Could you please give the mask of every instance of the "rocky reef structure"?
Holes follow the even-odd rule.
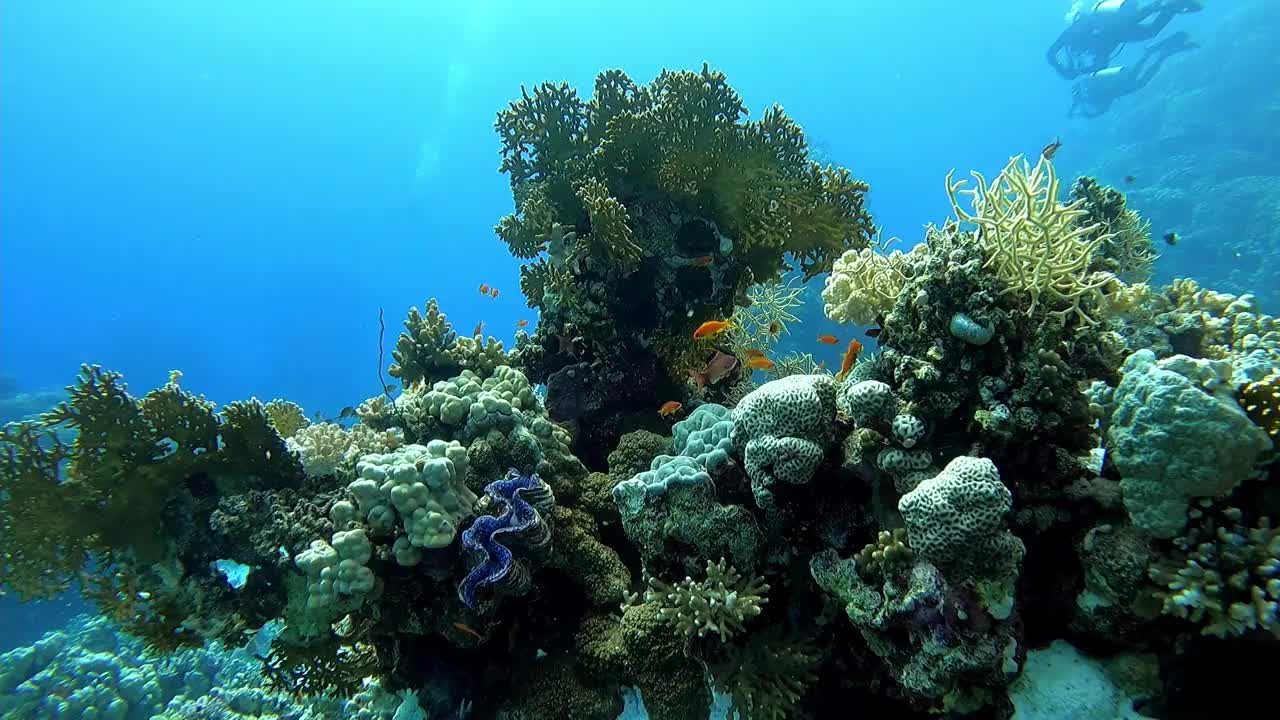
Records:
[[[637,697],[655,720],[706,718],[717,694],[736,719],[826,717],[834,707],[887,717],[1060,717],[1053,693],[1084,693],[1072,706],[1123,716],[1141,710],[1173,719],[1227,673],[1257,679],[1279,656],[1280,559],[1274,461],[1280,419],[1280,327],[1251,297],[1218,293],[1182,279],[1160,289],[1147,284],[1154,254],[1145,224],[1116,190],[1084,177],[1066,189],[1049,160],[1013,158],[996,178],[945,182],[953,216],[927,228],[922,243],[904,252],[873,244],[860,181],[810,160],[800,128],[775,107],[753,122],[719,72],[665,72],[645,87],[606,71],[585,103],[566,85],[540,84],[498,116],[516,210],[496,230],[523,260],[524,291],[541,322],[510,354],[493,338],[459,338],[435,300],[409,312],[390,373],[402,383],[360,404],[355,422],[310,424],[288,403],[235,402],[220,410],[173,381],[136,399],[116,374],[87,366],[65,403],[36,420],[6,427],[0,437],[0,583],[24,597],[46,597],[77,583],[121,626],[160,653],[278,625],[260,667],[273,690],[297,696],[355,696],[370,676],[439,717],[612,719]],[[852,353],[839,374],[767,358],[774,323],[795,323],[793,285],[773,284],[789,259],[803,275],[830,271],[822,297],[831,321],[872,327],[880,352]],[[1271,698],[1232,698],[1265,710]],[[706,320],[738,319],[698,334]]]
[[[868,245],[875,229],[863,203],[868,187],[843,168],[820,165],[811,159],[802,129],[776,105],[754,120],[723,74],[704,66],[700,72],[664,71],[649,85],[639,85],[618,69],[599,74],[591,98],[585,101],[567,84],[540,83],[499,114],[496,125],[502,140],[502,171],[509,175],[516,207],[495,229],[516,257],[535,261],[521,268],[522,290],[541,318],[534,336],[518,336],[513,360],[533,380],[548,385],[548,404],[557,420],[580,428],[576,450],[591,467],[605,460],[586,451],[589,445],[611,447],[624,432],[643,427],[655,429],[647,419],[662,402],[700,396],[719,401],[737,375],[715,380],[710,387],[688,387],[687,377],[721,352],[732,353],[728,338],[690,344],[694,330],[704,321],[729,319],[753,284],[773,281],[792,263],[808,277],[827,271],[845,248]],[[647,311],[632,312],[639,302]]]

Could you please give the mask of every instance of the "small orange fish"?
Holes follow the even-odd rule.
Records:
[[[714,336],[727,330],[731,327],[731,322],[720,320],[713,320],[702,323],[693,334],[693,339],[697,340],[706,337]]]
[[[480,321],[475,328],[473,332],[473,337],[481,337],[483,334],[484,325],[484,321]]]
[[[489,285],[481,283],[479,287],[479,292],[483,295],[488,295],[490,291]]]
[[[1042,149],[1042,157],[1047,160],[1052,160],[1062,145],[1061,139],[1055,138],[1054,142],[1047,145]]]
[[[826,334],[824,335],[818,335],[816,339],[818,343],[829,345],[836,345],[839,341],[837,337],[833,335]]]
[[[747,368],[754,370],[772,370],[775,366],[773,361],[766,357],[759,356],[757,357],[751,357],[744,363]]]
[[[466,624],[459,622],[453,622],[453,627],[458,630],[474,637],[478,640],[482,642],[484,641],[484,636]]]
[[[843,379],[849,372],[856,363],[863,346],[859,340],[854,339],[849,342],[847,349],[842,357],[841,370],[838,374],[838,378]]]
[[[516,328],[519,329],[527,327],[529,325],[529,321],[526,319],[521,319],[516,322]]]
[[[661,416],[666,417],[674,414],[682,408],[682,403],[675,401],[668,401],[659,408],[658,412]]]
[[[755,348],[748,348],[744,352],[745,357],[749,359],[755,358],[764,357],[764,353],[760,350]]]
[[[491,288],[489,293],[489,297],[496,300],[499,296],[499,290],[495,287],[496,288]]]
[[[775,337],[779,335],[782,329],[782,325],[780,321],[775,320],[770,323],[768,330],[770,335]]]
[[[689,265],[693,267],[706,267],[710,265],[714,262],[714,257],[710,255],[695,257],[689,261]]]

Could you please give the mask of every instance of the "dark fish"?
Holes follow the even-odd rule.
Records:
[[[1042,150],[1042,157],[1047,160],[1052,160],[1062,145],[1060,139],[1056,138],[1052,143],[1046,145]]]
[[[879,338],[882,332],[882,328],[876,327],[868,329],[865,333],[866,336],[872,338]]]
[[[1175,246],[1179,239],[1178,235],[1175,231],[1171,231],[1163,234],[1163,239],[1166,244],[1171,246]]]
[[[350,406],[345,406],[340,412],[338,416],[338,420],[349,418],[356,417],[357,413],[354,407]]]
[[[1122,180],[1127,184],[1131,184],[1136,181],[1136,177],[1132,175],[1126,175]]]

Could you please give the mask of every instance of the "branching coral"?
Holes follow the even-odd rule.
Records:
[[[893,307],[906,282],[905,270],[909,257],[900,251],[885,253],[884,246],[846,251],[835,263],[823,289],[824,313],[833,321],[867,325],[875,322],[877,317],[884,315]],[[927,246],[920,246],[911,252],[927,253]]]
[[[820,659],[817,650],[807,641],[787,637],[774,630],[752,635],[746,645],[733,651],[729,658],[712,666],[712,674],[716,687],[731,698],[728,717],[737,720],[783,720],[792,716],[796,706],[817,680],[815,671]]]
[[[735,307],[726,337],[731,347],[739,354],[751,349],[767,352],[783,333],[788,333],[787,324],[799,322],[799,318],[791,312],[803,306],[804,286],[793,285],[795,277],[785,282],[757,284],[747,288],[747,303]]]
[[[1256,629],[1266,630],[1280,638],[1280,532],[1268,518],[1260,518],[1252,528],[1245,527],[1240,509],[1229,507],[1217,513],[1208,513],[1184,535],[1174,540],[1178,551],[1173,557],[1152,567],[1149,574],[1162,588],[1156,596],[1163,601],[1163,612],[1203,625],[1200,633],[1220,637],[1241,635]]]
[[[1064,322],[1073,317],[1090,326],[1098,320],[1089,314],[1105,289],[1117,281],[1112,274],[1090,271],[1096,251],[1111,237],[1095,225],[1081,227],[1076,220],[1086,214],[1081,199],[1064,206],[1059,201],[1059,182],[1051,162],[1042,156],[1033,167],[1020,156],[1012,158],[992,183],[974,171],[975,187],[967,188],[967,180],[952,181],[952,172],[946,178],[947,192],[957,219],[977,226],[977,240],[986,258],[985,267],[1007,286],[1006,292],[1025,295],[1030,301],[1026,311],[1029,316],[1042,306]],[[971,210],[963,209],[960,196],[969,196]]]
[[[906,528],[898,528],[892,531],[880,531],[875,542],[866,544],[862,550],[854,556],[858,571],[864,576],[872,576],[878,573],[892,572],[895,568],[909,564],[913,559]]]
[[[573,260],[578,263],[586,259],[598,263],[603,267],[615,268],[623,274],[628,274],[637,268],[641,258],[641,249],[634,240],[626,207],[609,193],[606,187],[597,178],[587,178],[578,187],[578,197],[585,209],[591,231],[580,239],[575,250]]]
[[[1095,256],[1094,269],[1110,272],[1126,282],[1146,282],[1151,278],[1154,262],[1158,257],[1151,240],[1149,222],[1127,207],[1124,194],[1114,188],[1103,186],[1092,178],[1082,177],[1076,181],[1071,190],[1073,200],[1079,201],[1085,213],[1076,222],[1082,227],[1093,227],[1093,234],[1103,239]]]
[[[273,426],[280,437],[286,440],[293,437],[298,431],[307,427],[311,424],[302,408],[295,403],[282,399],[275,399],[265,404],[264,408]]]
[[[611,70],[598,76],[593,97],[586,103],[566,84],[542,83],[499,113],[495,126],[502,138],[503,171],[510,175],[519,213],[504,218],[496,230],[518,257],[532,258],[544,249],[554,221],[596,237],[581,235],[577,252],[610,258],[626,272],[633,270],[641,256],[655,252],[632,234],[634,223],[626,207],[642,194],[665,195],[676,208],[716,222],[725,233],[742,241],[749,265],[758,281],[772,277],[783,268],[783,253],[791,252],[808,277],[826,270],[843,249],[866,243],[875,230],[862,202],[868,187],[842,168],[822,167],[810,160],[803,132],[778,106],[768,109],[759,121],[743,121],[747,109],[724,75],[704,66],[700,72],[664,70],[649,86],[638,86],[621,71]]]
[[[771,587],[761,577],[745,578],[722,558],[718,563],[708,561],[705,580],[696,581],[688,577],[672,586],[654,577],[649,577],[643,601],[659,605],[661,617],[683,634],[699,638],[717,634],[723,643],[733,636],[745,631],[745,621],[759,615],[768,599],[764,596]]]

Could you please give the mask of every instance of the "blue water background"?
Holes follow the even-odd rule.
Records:
[[[241,397],[285,397],[329,415],[378,392],[378,308],[386,309],[388,354],[407,308],[434,295],[460,329],[485,322],[486,332],[510,342],[517,319],[537,320],[519,296],[517,266],[491,228],[512,206],[506,177],[500,175],[493,116],[526,85],[564,79],[588,96],[595,73],[616,66],[645,83],[664,67],[696,69],[709,60],[742,95],[755,117],[775,100],[803,125],[816,152],[872,183],[871,208],[887,235],[918,242],[924,224],[948,216],[942,177],[952,168],[995,174],[1012,153],[1034,154],[1057,136],[1065,143],[1057,163],[1061,176],[1106,169],[1109,183],[1159,162],[1158,150],[1143,149],[1150,129],[1132,118],[1186,79],[1215,83],[1205,55],[1172,60],[1146,98],[1122,101],[1113,117],[1089,123],[1066,118],[1069,88],[1042,60],[1045,48],[1062,28],[1066,2],[793,2],[784,4],[651,2],[606,7],[603,3],[243,2],[195,3],[67,0],[0,5],[0,370],[27,391],[62,387],[89,361],[123,372],[137,395],[165,381],[169,369],[183,369],[183,385],[222,404]],[[1218,119],[1177,147],[1189,165],[1202,168],[1223,159],[1212,144],[1231,135],[1231,122],[1274,122],[1278,111],[1243,113],[1257,98],[1238,92],[1196,111]],[[0,649],[30,641],[79,606],[75,599],[23,606],[0,598]],[[1209,282],[1228,275],[1216,238],[1205,235],[1171,250],[1159,263],[1160,278],[1189,273]],[[1181,18],[1173,24],[1207,39],[1245,9],[1276,15],[1275,2],[1256,0]],[[811,350],[832,364],[839,350],[812,343],[816,332],[850,333],[823,320],[815,292],[801,328],[783,349]],[[1280,147],[1250,147],[1276,168]],[[1255,270],[1269,261],[1273,246],[1245,259]],[[479,296],[481,282],[502,290],[497,300]],[[1152,217],[1157,231],[1185,219]]]

